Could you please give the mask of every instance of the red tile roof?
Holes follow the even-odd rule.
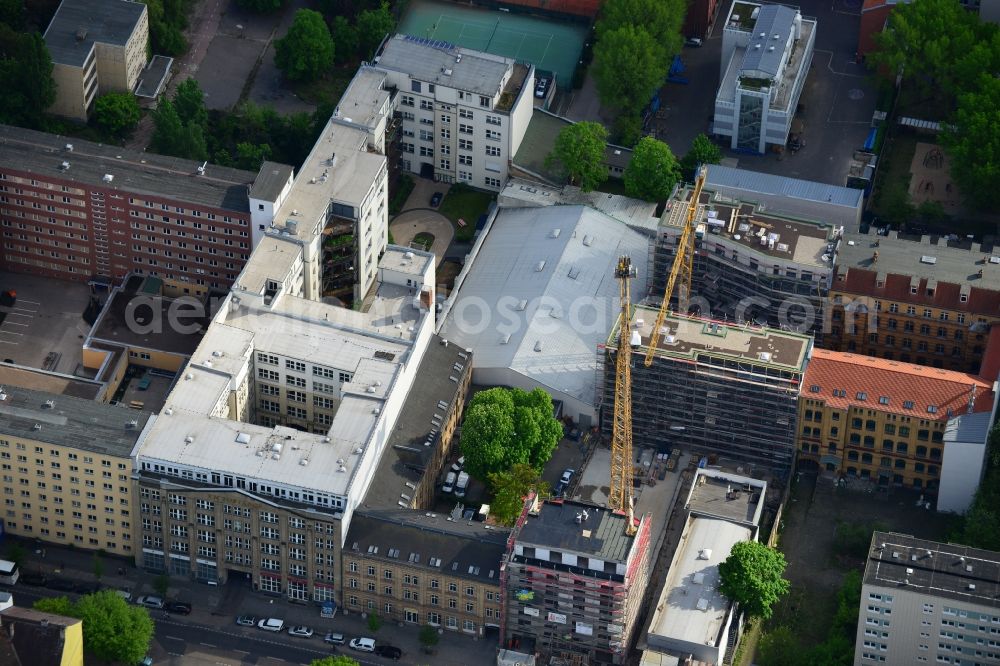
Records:
[[[996,288],[971,287],[967,302],[960,301],[960,284],[938,281],[933,296],[927,296],[927,278],[920,278],[916,295],[911,293],[910,284],[910,276],[899,274],[886,274],[883,287],[877,287],[877,272],[851,266],[850,268],[839,270],[831,290],[835,292],[869,296],[873,298],[986,315],[993,317],[1000,317],[1000,289],[1000,285],[991,285]]]
[[[955,415],[966,413],[974,385],[975,402],[973,412],[991,411],[994,401],[992,383],[971,374],[846,353],[814,348],[806,369],[801,391],[802,398],[822,399],[828,406],[844,409],[858,407],[931,420],[947,420],[950,411]],[[888,399],[888,405],[880,402],[883,397]]]

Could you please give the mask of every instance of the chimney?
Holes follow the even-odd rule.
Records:
[[[989,333],[980,369],[979,376],[988,382],[993,383],[1000,379],[1000,326],[992,326]]]
[[[967,413],[971,414],[974,410],[976,398],[976,393],[977,385],[974,383],[970,385],[970,390],[968,404]]]

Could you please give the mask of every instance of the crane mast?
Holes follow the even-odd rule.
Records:
[[[619,333],[620,338],[616,362],[616,371],[614,413],[611,452],[610,508],[629,513],[628,529],[631,534],[634,530],[632,518],[632,480],[633,471],[632,448],[632,413],[631,386],[632,334],[630,324],[630,280],[635,277],[636,271],[628,256],[620,256],[614,276],[619,280],[621,305]]]
[[[667,282],[663,299],[656,320],[652,329],[644,362],[645,367],[651,366],[658,346],[660,334],[676,284],[680,279],[680,288],[678,294],[678,311],[686,314],[691,285],[695,234],[694,221],[701,192],[707,177],[707,167],[702,166],[699,170],[693,192],[688,206],[688,210],[671,270]]]

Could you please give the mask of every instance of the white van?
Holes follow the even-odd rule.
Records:
[[[465,472],[461,472],[458,476],[455,491],[456,497],[464,497],[470,480],[469,474]]]
[[[456,474],[453,472],[449,472],[446,477],[446,479],[442,487],[442,492],[448,494],[453,492],[454,490],[456,479]]]

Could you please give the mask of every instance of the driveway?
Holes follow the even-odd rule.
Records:
[[[450,221],[439,213],[429,209],[413,209],[397,215],[390,224],[390,230],[396,245],[410,247],[415,236],[419,233],[430,233],[434,238],[430,251],[434,253],[436,258],[436,265],[440,265],[443,260],[454,235],[454,230]]]

